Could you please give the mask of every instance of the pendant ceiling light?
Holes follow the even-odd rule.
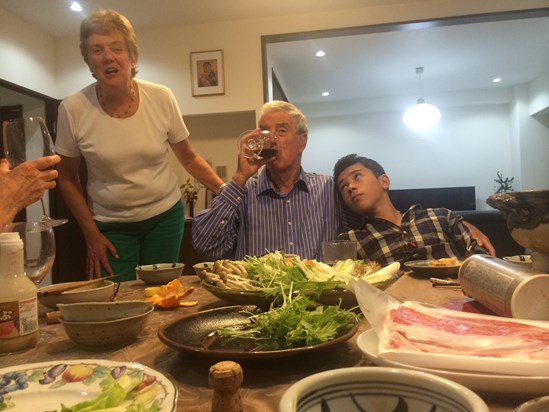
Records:
[[[414,130],[425,131],[430,129],[437,124],[441,116],[439,109],[430,104],[427,104],[423,98],[418,98],[417,103],[413,106],[406,110],[403,116],[403,121],[406,126]],[[421,76],[424,71],[423,67],[416,67],[416,74],[418,75],[420,87],[421,87]]]

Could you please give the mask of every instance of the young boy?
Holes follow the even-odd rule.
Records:
[[[388,194],[390,180],[381,165],[374,160],[352,154],[339,159],[334,168],[334,179],[338,193],[346,206],[352,211],[365,217],[362,227],[354,229],[340,235],[339,239],[350,239],[358,242],[358,258],[377,262],[384,265],[397,261],[403,262],[413,260],[452,258],[463,259],[474,253],[487,253],[470,236],[469,231],[463,222],[462,217],[445,208],[424,209],[419,205],[413,205],[409,210],[402,213],[393,206]]]

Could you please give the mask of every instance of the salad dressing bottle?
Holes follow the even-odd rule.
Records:
[[[38,316],[37,287],[24,273],[24,259],[23,242],[18,233],[0,233],[0,353],[8,353],[35,347],[38,340]]]

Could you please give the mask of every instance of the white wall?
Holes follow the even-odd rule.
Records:
[[[511,173],[509,108],[506,104],[493,105],[444,109],[439,126],[427,135],[420,136],[407,129],[401,121],[401,113],[393,112],[372,113],[359,116],[343,116],[309,119],[310,136],[303,160],[304,168],[332,175],[334,162],[345,154],[354,153],[375,159],[384,167],[391,180],[391,189],[466,186],[475,186],[477,210],[491,209],[485,203],[486,197],[494,192],[494,179],[498,170],[508,177]],[[480,121],[483,125],[482,129],[478,127]]]
[[[53,97],[57,96],[56,62],[55,49],[55,39],[23,21],[12,14],[0,8],[0,78],[27,88]]]
[[[543,7],[547,7],[547,0],[530,0],[527,4],[522,0],[461,0],[433,0],[389,2],[373,7],[325,13],[315,13],[260,19],[137,31],[141,52],[138,77],[165,84],[173,90],[185,115],[255,110],[263,103],[261,35],[267,35],[405,21]],[[401,126],[400,113],[360,114],[353,118],[339,117],[312,120],[309,147],[304,158],[304,167],[329,174],[337,156],[355,151],[376,158],[390,170],[394,188],[472,185],[477,186],[477,205],[482,208],[484,196],[492,190],[496,171],[500,170],[506,175],[514,175],[527,186],[546,187],[547,165],[546,150],[549,140],[548,131],[537,124],[524,125],[524,111],[509,110],[513,115],[507,124],[502,118],[505,109],[494,104],[483,112],[473,109],[445,113],[440,127],[450,127],[445,133],[435,139],[416,140]],[[79,52],[77,35],[53,39],[0,8],[0,78],[60,99],[94,81]],[[224,96],[192,97],[190,86],[190,52],[223,49],[226,91]],[[199,141],[193,143],[204,157],[209,158],[213,146],[216,151],[224,145],[223,141]],[[492,121],[493,127],[478,126],[480,118]],[[526,143],[522,136],[527,133],[535,133]],[[348,147],[333,139],[334,135],[344,140]],[[226,145],[232,145],[234,136],[227,136]],[[382,132],[388,124],[392,125],[390,133]],[[535,149],[533,143],[541,145],[542,150]],[[543,169],[541,174],[535,172],[539,166]],[[327,143],[321,147],[317,142]],[[229,159],[226,164],[235,163]]]

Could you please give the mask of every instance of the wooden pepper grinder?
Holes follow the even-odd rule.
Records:
[[[241,397],[238,389],[243,381],[243,372],[241,366],[237,363],[230,361],[223,361],[217,363],[210,367],[209,372],[209,381],[210,387],[214,389],[211,412],[243,412]]]

